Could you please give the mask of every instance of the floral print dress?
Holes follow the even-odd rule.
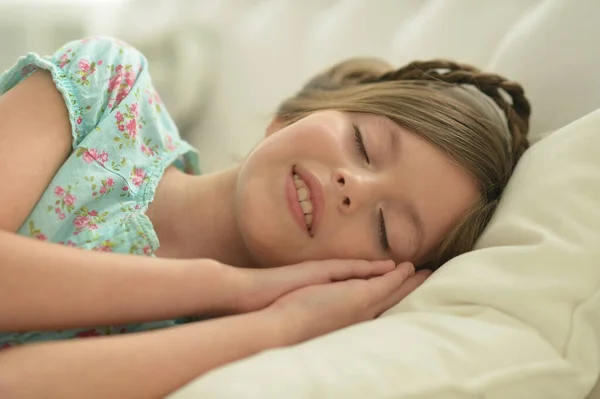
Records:
[[[15,66],[0,75],[0,96],[37,70],[42,69],[49,71],[67,106],[72,130],[72,153],[58,171],[33,210],[19,230],[19,234],[50,242],[91,250],[152,256],[159,245],[155,231],[145,212],[154,195],[158,183],[167,167],[173,165],[189,173],[198,173],[196,152],[189,144],[181,139],[176,127],[152,85],[146,58],[131,46],[112,38],[91,38],[68,43],[51,56],[44,57],[31,53],[19,59]],[[113,334],[159,328],[176,324],[175,319],[163,322],[71,330],[18,333],[0,332],[0,349],[28,342]]]

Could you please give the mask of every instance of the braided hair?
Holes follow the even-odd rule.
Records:
[[[512,138],[512,149],[516,155],[514,159],[515,163],[529,146],[526,138],[529,128],[529,120],[531,112],[531,107],[524,94],[523,88],[517,83],[495,74],[481,72],[476,68],[467,64],[461,64],[446,60],[430,60],[432,61],[413,62],[406,66],[393,71],[387,72],[377,77],[363,79],[363,83],[367,82],[371,83],[400,80],[410,80],[435,81],[458,85],[473,85],[482,93],[488,96],[505,114],[507,121],[507,126]],[[503,98],[501,91],[507,93],[513,101],[510,103]]]
[[[294,96],[283,102],[277,110],[277,117],[286,123],[292,123],[315,111],[329,109],[352,112],[365,112],[383,115],[429,142],[475,177],[481,189],[481,198],[444,239],[433,254],[420,266],[435,269],[450,259],[470,250],[489,221],[516,164],[529,145],[527,138],[531,108],[521,85],[498,75],[482,72],[473,66],[445,60],[437,60],[413,62],[399,69],[393,69],[387,62],[373,58],[355,58],[340,63],[313,78]]]

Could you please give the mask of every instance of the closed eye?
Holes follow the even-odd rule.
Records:
[[[383,212],[380,208],[379,215],[379,221],[378,225],[379,229],[379,238],[381,245],[384,250],[384,251],[388,252],[390,251],[390,247],[388,239],[387,232]]]
[[[370,161],[368,153],[365,146],[361,130],[360,129],[356,124],[353,124],[354,134],[354,138],[360,155],[365,158],[367,164],[370,164]]]

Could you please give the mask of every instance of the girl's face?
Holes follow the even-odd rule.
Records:
[[[312,114],[271,134],[250,154],[241,167],[237,185],[236,200],[237,223],[243,238],[255,261],[265,268],[321,259],[392,259],[397,262],[410,261],[418,265],[429,256],[478,198],[479,192],[475,180],[464,170],[453,163],[429,143],[383,116],[333,111],[320,111]]]

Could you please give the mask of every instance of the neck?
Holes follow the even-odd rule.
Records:
[[[238,168],[233,168],[225,171],[202,176],[187,175],[174,168],[169,168],[165,173],[157,189],[155,197],[146,214],[152,222],[159,239],[160,247],[155,254],[160,257],[179,258],[210,258],[226,264],[242,267],[256,267],[238,229],[235,210],[235,190],[237,182]]]

